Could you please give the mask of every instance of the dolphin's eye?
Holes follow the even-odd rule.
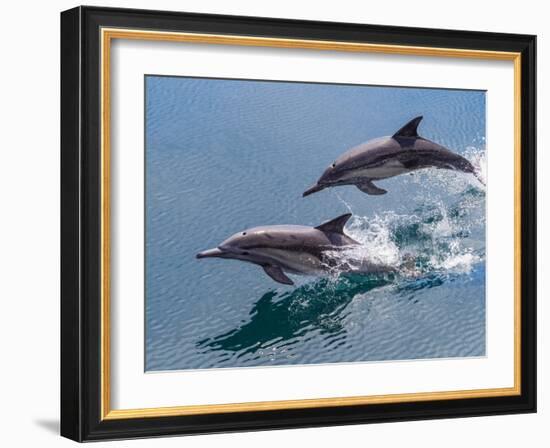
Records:
[[[331,165],[333,169],[334,168],[336,167],[336,163],[334,163]]]
[[[242,234],[244,237],[247,233],[248,232],[243,232]]]

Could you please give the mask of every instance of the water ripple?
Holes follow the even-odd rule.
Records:
[[[441,170],[425,170],[379,182],[389,193],[379,197],[368,196],[351,187],[334,188],[301,200],[301,192],[315,180],[327,164],[346,149],[371,138],[391,134],[414,115],[425,115],[419,133],[469,158],[485,179],[485,94],[480,92],[387,88],[147,77],[146,154],[146,310],[146,370],[161,370],[476,356],[485,355],[485,188],[471,175]],[[355,214],[346,231],[363,244],[353,255],[390,264],[398,269],[390,276],[342,276],[337,272],[326,278],[296,278],[297,288],[277,285],[256,266],[225,260],[196,261],[195,252],[214,246],[234,232],[257,225],[282,223],[314,225],[350,210]]]

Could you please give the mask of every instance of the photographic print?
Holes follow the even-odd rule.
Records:
[[[61,13],[61,435],[83,441],[536,412],[536,36],[451,30],[86,7],[78,7]]]
[[[476,357],[486,355],[485,245],[486,131],[486,91],[232,79],[220,79],[145,75],[145,371],[156,371]]]

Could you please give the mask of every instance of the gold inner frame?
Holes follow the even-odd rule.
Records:
[[[101,419],[118,419],[192,415],[218,413],[309,408],[456,399],[521,395],[521,263],[521,249],[520,245],[521,227],[521,53],[462,49],[312,40],[188,33],[149,31],[130,29],[101,28],[101,221],[101,398]],[[478,389],[468,390],[325,398],[202,405],[197,405],[128,409],[111,409],[110,328],[110,135],[110,51],[112,39],[123,39],[211,44],[285,48],[427,56],[514,61],[514,67],[514,386],[506,388]]]

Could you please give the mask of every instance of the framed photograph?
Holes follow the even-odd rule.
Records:
[[[536,321],[535,36],[88,7],[79,7],[61,13],[61,229],[62,235],[61,434],[76,441],[536,412]]]

